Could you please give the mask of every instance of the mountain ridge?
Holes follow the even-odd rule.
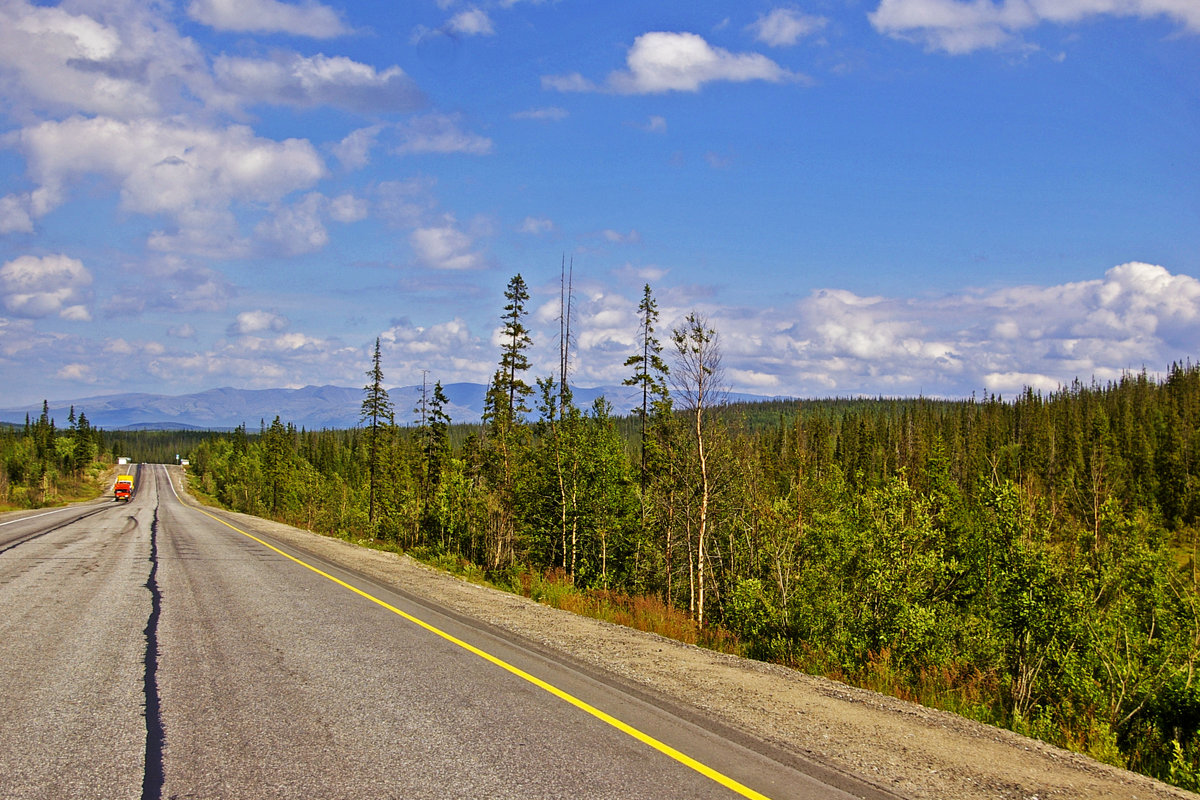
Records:
[[[359,426],[363,389],[330,385],[312,385],[296,389],[243,389],[220,387],[190,394],[170,395],[137,392],[46,402],[57,427],[66,427],[71,408],[77,414],[84,413],[92,426],[112,430],[158,429],[163,430],[231,430],[242,425],[252,429],[272,422],[277,415],[284,422],[309,430],[353,428]],[[445,409],[454,423],[478,423],[481,419],[487,386],[474,383],[453,383],[442,386],[448,401]],[[641,392],[638,387],[611,385],[587,388],[571,387],[577,405],[586,409],[601,395],[612,405],[614,414],[627,415],[640,406]],[[398,425],[414,425],[420,421],[416,409],[421,399],[421,385],[388,388]],[[0,409],[0,422],[23,424],[26,416],[34,420],[43,412],[40,404]],[[729,401],[767,401],[780,397],[729,393]],[[431,398],[433,386],[427,386],[427,398]]]

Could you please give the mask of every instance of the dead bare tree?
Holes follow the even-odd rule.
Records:
[[[690,415],[697,459],[699,500],[695,569],[695,613],[698,624],[703,625],[707,566],[707,541],[709,530],[709,509],[714,487],[708,461],[706,442],[707,427],[705,420],[705,411],[723,402],[724,396],[721,354],[718,336],[705,317],[693,311],[687,317],[683,325],[673,330],[672,341],[676,350],[676,365],[670,376],[677,393],[679,405]]]

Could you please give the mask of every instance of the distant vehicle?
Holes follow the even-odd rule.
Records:
[[[132,498],[134,487],[134,477],[131,475],[119,475],[114,486],[115,499],[119,501],[123,500],[127,502]]]

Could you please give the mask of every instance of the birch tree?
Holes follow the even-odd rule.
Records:
[[[697,460],[697,475],[699,507],[696,521],[695,588],[692,606],[697,622],[703,626],[708,572],[708,558],[709,512],[714,488],[710,471],[705,412],[723,401],[721,354],[718,336],[705,317],[696,311],[687,316],[683,325],[673,330],[672,339],[675,349],[675,370],[670,374],[681,405],[691,421],[691,432]]]

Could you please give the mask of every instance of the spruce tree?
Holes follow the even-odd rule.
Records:
[[[669,367],[661,356],[662,346],[654,333],[659,314],[649,283],[644,286],[644,294],[638,308],[639,318],[639,351],[626,359],[625,366],[634,368],[634,374],[623,381],[623,385],[640,387],[642,391],[642,402],[638,410],[641,429],[640,483],[644,494],[647,481],[647,454],[648,424],[652,407],[668,410],[670,401],[666,381],[669,374]]]
[[[370,381],[364,388],[364,398],[361,409],[360,422],[369,422],[367,433],[369,484],[369,499],[368,518],[369,524],[374,530],[376,502],[378,491],[377,481],[383,473],[382,459],[386,451],[383,439],[383,433],[390,428],[393,418],[393,405],[383,383],[384,379],[381,367],[381,353],[380,338],[376,338],[371,368],[366,373]]]

